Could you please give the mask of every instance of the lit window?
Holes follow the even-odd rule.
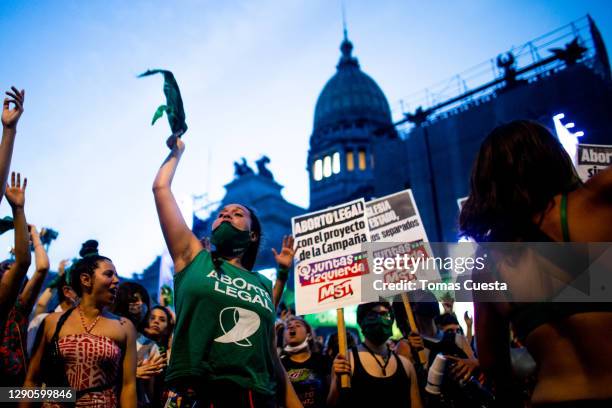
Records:
[[[319,181],[323,178],[322,171],[322,161],[323,160],[319,159],[314,162],[313,167],[313,176],[315,181]]]
[[[332,157],[332,170],[334,174],[336,174],[340,173],[340,156],[339,152],[335,152]]]
[[[346,167],[348,171],[353,171],[354,169],[354,155],[353,151],[346,151]]]
[[[361,170],[365,170],[366,168],[366,154],[365,149],[360,149],[358,153],[358,157],[359,169]]]
[[[323,160],[323,176],[327,178],[331,176],[332,174],[332,163],[331,156],[325,156]]]

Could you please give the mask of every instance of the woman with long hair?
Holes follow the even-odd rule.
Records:
[[[461,211],[460,228],[464,234],[479,242],[612,242],[612,167],[602,171],[584,184],[578,178],[569,156],[555,137],[543,125],[528,121],[515,121],[493,129],[482,144],[473,168],[470,194]],[[475,306],[477,348],[481,367],[494,384],[499,400],[510,404],[520,404],[512,387],[509,343],[511,326],[537,363],[537,383],[531,397],[532,406],[594,407],[612,405],[612,332],[612,303],[571,303],[499,301],[494,302],[476,301]],[[542,275],[541,268],[530,267],[528,262],[537,258],[512,250],[510,255],[498,251],[496,256],[487,258],[487,270],[523,284],[526,292],[534,293],[537,274]]]
[[[76,395],[76,406],[127,407],[136,407],[136,331],[129,319],[118,317],[107,310],[113,303],[116,297],[119,280],[115,267],[110,259],[97,254],[97,248],[94,252],[78,260],[71,268],[71,285],[80,299],[79,304],[63,313],[53,313],[47,316],[43,323],[41,338],[32,358],[24,386],[29,387],[37,387],[44,383],[49,386],[74,388]],[[59,350],[59,354],[54,355],[52,350]]]
[[[171,340],[174,329],[174,318],[171,312],[166,306],[156,305],[151,310],[148,325],[144,331],[146,336],[154,341],[159,348],[161,353],[166,353],[170,356]]]
[[[271,407],[276,405],[278,395],[280,401],[288,406],[298,401],[275,351],[274,334],[275,305],[271,281],[253,270],[262,234],[261,225],[253,211],[242,204],[229,204],[222,208],[212,226],[211,244],[216,248],[210,253],[186,225],[171,189],[171,182],[186,145],[177,137],[168,156],[157,173],[153,186],[155,202],[163,234],[174,264],[174,279],[176,318],[175,333],[166,381],[172,390],[168,404],[193,405],[224,407]],[[280,269],[287,271],[293,260],[293,239],[284,239],[282,251],[274,254]]]
[[[164,306],[156,305],[151,309],[148,326],[144,330],[145,335],[156,344],[165,364],[171,355],[171,349],[172,337],[174,329],[174,318],[171,311]],[[156,371],[151,377],[152,382],[151,399],[151,407],[157,407],[162,406],[166,399],[163,398],[165,391],[164,375],[157,375]],[[150,369],[155,369],[155,366],[151,366]]]

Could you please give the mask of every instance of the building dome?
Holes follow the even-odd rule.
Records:
[[[358,60],[351,55],[353,46],[346,36],[340,47],[342,55],[338,64],[336,74],[327,82],[318,98],[315,109],[314,126],[313,133],[317,133],[331,127],[346,124],[364,123],[368,122],[380,125],[388,125],[392,123],[389,105],[384,93],[372,78],[360,70]]]

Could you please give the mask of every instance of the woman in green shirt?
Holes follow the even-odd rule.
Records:
[[[299,406],[299,402],[275,352],[273,330],[276,305],[280,297],[279,284],[273,294],[272,282],[256,272],[252,272],[261,236],[261,226],[255,214],[248,207],[238,204],[226,205],[220,212],[212,227],[211,243],[216,247],[212,254],[186,225],[171,189],[171,183],[185,146],[179,137],[159,170],[153,185],[156,206],[163,234],[174,264],[174,279],[176,322],[171,359],[166,378],[171,391],[167,406],[188,407],[195,405],[221,407],[274,407],[278,403],[287,406]],[[293,258],[293,238],[285,237],[281,252],[275,254],[281,276],[285,279]]]

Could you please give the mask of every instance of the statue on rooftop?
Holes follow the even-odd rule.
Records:
[[[257,168],[258,170],[258,174],[263,177],[268,178],[272,180],[274,179],[272,172],[265,166],[269,163],[270,163],[270,159],[266,156],[265,155],[260,158],[260,159],[256,161]]]
[[[243,161],[241,163],[235,162],[234,163],[234,169],[235,167],[234,175],[238,178],[248,174],[254,174],[254,173],[253,169],[249,166],[244,157],[240,159]]]

